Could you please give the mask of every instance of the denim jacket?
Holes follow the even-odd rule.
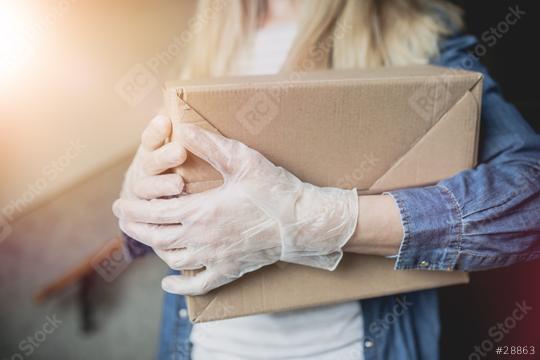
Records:
[[[504,100],[498,87],[487,71],[469,51],[477,42],[475,37],[458,34],[444,40],[441,44],[439,57],[432,62],[436,65],[480,72],[484,75],[479,164],[476,168],[464,171],[433,186],[390,191],[400,210],[404,235],[395,264],[395,270],[412,269],[451,271],[456,270],[473,271],[505,266],[538,258],[540,253],[540,138],[522,117],[515,107]],[[385,359],[438,359],[440,327],[436,289],[404,294],[361,300],[364,320],[364,336],[363,351],[366,360]],[[164,300],[159,359],[189,359],[191,346],[189,338],[192,325],[188,318],[184,297],[166,294]],[[130,248],[143,246],[131,242]]]

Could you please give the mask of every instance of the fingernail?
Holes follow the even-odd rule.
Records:
[[[163,290],[167,292],[171,292],[171,283],[170,279],[166,278],[164,278],[163,280],[162,278],[161,286]]]
[[[166,125],[168,120],[168,119],[165,115],[159,114],[154,119],[155,124],[162,127]]]
[[[112,210],[114,215],[118,218],[122,218],[123,216],[122,200],[120,198],[113,203]]]

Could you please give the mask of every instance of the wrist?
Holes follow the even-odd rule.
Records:
[[[347,252],[385,256],[394,255],[398,252],[400,243],[403,236],[403,228],[401,224],[401,216],[399,210],[392,197],[387,195],[364,195],[358,197],[358,224],[356,229],[348,242],[344,245],[343,250]]]

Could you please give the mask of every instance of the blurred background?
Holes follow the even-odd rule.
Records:
[[[107,245],[118,236],[116,222],[110,211],[111,203],[118,195],[123,174],[138,143],[142,128],[160,108],[163,82],[175,78],[182,54],[200,23],[193,16],[194,0],[115,1],[93,0],[0,0],[0,315],[0,358],[21,359],[28,356],[38,359],[64,358],[151,359],[157,348],[161,295],[160,280],[167,267],[153,255],[131,262],[120,252],[114,264],[100,264],[92,254],[112,251]],[[470,285],[441,289],[441,314],[443,322],[442,359],[465,359],[487,336],[489,329],[510,315],[518,302],[525,302],[534,309],[504,337],[505,345],[536,345],[540,352],[540,289],[538,285],[539,261],[504,269],[473,274]],[[536,50],[540,16],[537,1],[456,1],[465,9],[468,30],[480,38],[503,20],[512,7],[518,6],[526,14],[478,55],[502,86],[505,96],[517,106],[536,129],[540,130],[539,56]],[[33,296],[48,284],[85,261],[95,265],[98,271],[37,305]]]
[[[83,284],[72,286],[40,305],[34,304],[33,295],[102,248],[119,233],[111,209],[112,202],[118,195],[123,175],[138,144],[143,126],[159,111],[162,95],[162,83],[175,77],[178,61],[192,35],[187,23],[193,14],[195,2],[171,0],[121,0],[117,1],[61,0],[0,0],[0,209],[0,359],[17,359],[31,355],[34,359],[150,359],[156,353],[162,291],[159,283],[167,268],[155,256],[148,256],[131,265],[118,253],[118,267],[111,272],[88,277]],[[43,328],[50,330],[48,323],[59,325],[43,336]]]

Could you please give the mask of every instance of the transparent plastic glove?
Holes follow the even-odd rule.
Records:
[[[341,248],[352,235],[356,227],[358,204],[356,191],[317,187],[303,182],[284,169],[274,165],[258,152],[237,141],[228,139],[193,125],[183,124],[181,128],[181,142],[188,150],[208,162],[220,172],[224,179],[224,184],[218,188],[201,193],[181,196],[177,198],[146,201],[136,200],[118,200],[113,208],[123,231],[160,252],[160,256],[174,269],[205,269],[193,277],[175,276],[165,278],[162,285],[167,292],[191,295],[201,294],[234,280],[246,273],[280,260],[330,270],[335,269],[342,256]]]
[[[177,195],[181,193],[183,189],[183,178],[178,174],[161,174],[165,171],[178,166],[186,160],[186,152],[183,146],[175,142],[169,143],[165,143],[170,135],[172,127],[170,119],[162,115],[157,115],[150,122],[143,132],[140,145],[125,176],[120,198],[127,199],[149,199]]]

